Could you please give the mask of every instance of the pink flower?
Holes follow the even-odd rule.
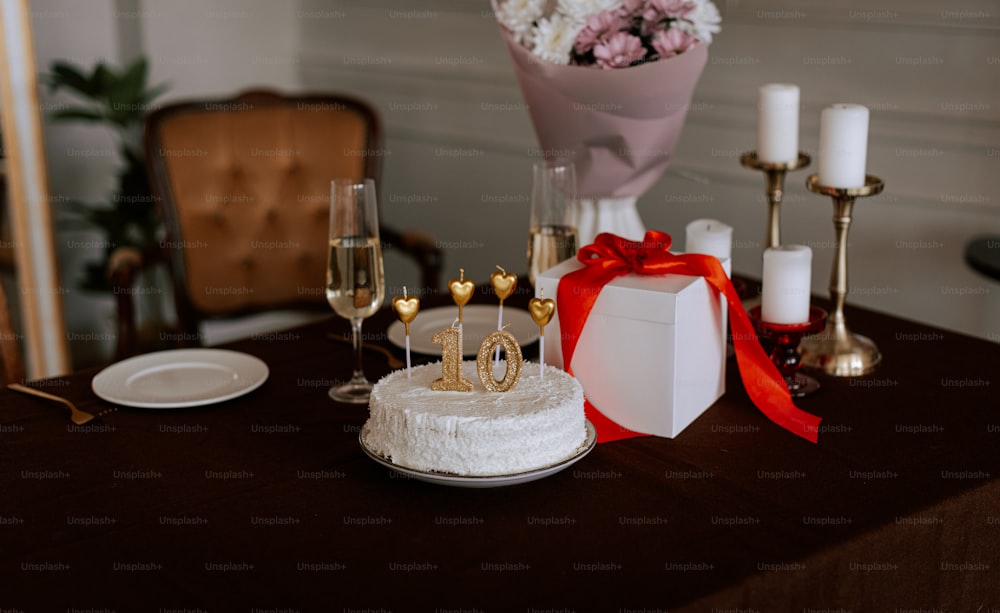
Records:
[[[644,20],[648,23],[655,24],[665,19],[682,19],[691,13],[696,9],[696,5],[692,2],[683,0],[649,0],[643,15]]]
[[[635,62],[643,59],[646,53],[641,40],[637,37],[624,32],[617,32],[595,46],[593,50],[596,62],[601,68],[607,69],[628,67]]]
[[[575,51],[580,54],[586,53],[594,48],[600,42],[606,39],[615,33],[627,28],[627,21],[614,11],[604,11],[598,14],[588,17],[584,27],[577,36],[574,46]]]
[[[617,10],[617,13],[622,17],[628,19],[641,16],[643,12],[647,0],[624,0],[621,5]]]
[[[675,28],[668,28],[667,30],[659,32],[653,37],[651,44],[653,48],[661,59],[672,57],[685,51],[698,41],[695,37],[682,30]]]

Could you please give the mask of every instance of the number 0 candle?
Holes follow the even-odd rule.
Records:
[[[818,179],[821,185],[838,188],[856,188],[865,186],[866,165],[869,119],[869,111],[866,107],[856,104],[835,104],[821,111]]]
[[[761,301],[761,318],[764,322],[779,324],[797,324],[807,322],[809,318],[812,251],[807,245],[783,245],[766,249],[763,256],[762,292]]]
[[[759,87],[758,94],[757,157],[760,161],[773,163],[792,162],[798,159],[799,106],[800,102],[800,91],[796,85],[773,83]]]

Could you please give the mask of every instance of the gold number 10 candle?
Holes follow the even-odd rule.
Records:
[[[452,326],[439,331],[432,336],[432,342],[442,345],[442,377],[432,382],[431,389],[438,391],[456,391],[467,392],[472,391],[473,385],[469,380],[464,378],[462,371],[462,329],[458,326]]]
[[[480,346],[477,356],[477,373],[480,380],[486,389],[493,392],[506,392],[514,386],[520,377],[523,364],[523,356],[519,345],[513,335],[503,329],[489,334]],[[500,347],[504,348],[506,359],[506,371],[502,380],[497,380],[492,370],[491,356],[495,347],[498,351]]]

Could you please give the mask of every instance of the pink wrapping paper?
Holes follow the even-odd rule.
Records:
[[[708,45],[701,41],[679,56],[627,68],[606,70],[594,67],[558,65],[541,60],[511,39],[508,32],[499,26],[513,60],[516,73],[544,158],[567,157],[575,162],[578,179],[578,193],[581,198],[593,198],[641,196],[660,178],[670,162],[681,133],[694,90],[708,58]]]

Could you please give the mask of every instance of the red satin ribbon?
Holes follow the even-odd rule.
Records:
[[[818,442],[818,428],[821,418],[803,411],[794,405],[785,382],[757,340],[757,335],[732,284],[716,257],[699,254],[674,255],[669,252],[672,239],[667,233],[649,230],[641,242],[633,241],[608,233],[598,234],[593,244],[583,247],[576,256],[586,267],[562,276],[558,288],[557,305],[562,337],[562,355],[566,371],[572,372],[570,366],[579,337],[602,288],[616,277],[630,273],[649,275],[674,274],[703,277],[726,297],[738,366],[746,391],[757,408],[776,424],[813,443]],[[620,431],[617,437],[612,432],[605,440],[623,438]]]

